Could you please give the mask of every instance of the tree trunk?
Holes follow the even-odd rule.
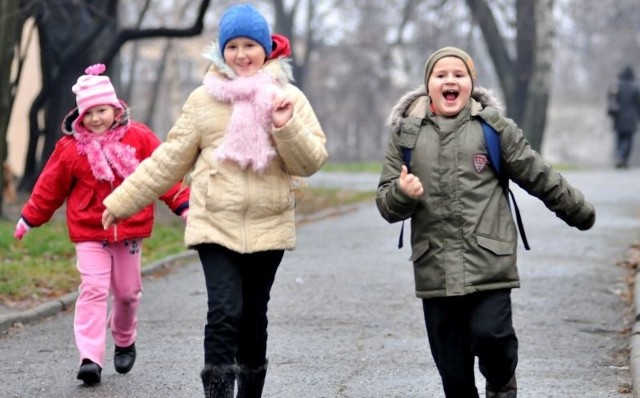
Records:
[[[19,188],[24,191],[30,191],[42,168],[52,152],[60,135],[60,123],[67,112],[75,107],[75,97],[71,91],[72,86],[87,66],[96,63],[112,64],[122,46],[126,41],[157,37],[190,37],[202,33],[204,16],[211,0],[201,0],[196,19],[193,26],[183,29],[160,28],[154,29],[118,29],[118,0],[107,0],[99,2],[28,2],[25,13],[35,18],[40,34],[42,88],[30,110],[30,131],[27,156],[25,160],[25,172]],[[108,71],[117,88],[116,68],[113,64]],[[37,151],[41,139],[43,140],[41,155]]]
[[[3,167],[0,173],[0,217],[3,213],[4,196],[6,180],[5,180],[4,165],[8,156],[7,132],[12,108],[16,93],[16,85],[12,79],[12,72],[15,65],[16,57],[15,50],[18,48],[21,41],[21,31],[22,23],[20,19],[19,6],[20,0],[5,0],[0,5],[0,43],[0,94],[0,136],[0,163]],[[10,93],[6,96],[4,93]]]
[[[92,5],[61,2],[47,4],[46,9],[36,9],[32,10],[39,31],[42,79],[42,88],[31,108],[30,113],[28,153],[25,162],[25,170],[20,186],[21,190],[30,191],[44,165],[55,147],[57,141],[61,135],[60,125],[65,114],[75,107],[75,97],[70,89],[87,66],[98,62],[104,50],[106,40],[113,37],[117,31],[117,0],[109,0]],[[42,140],[41,153],[37,151]]]
[[[513,119],[523,131],[525,136],[535,150],[540,150],[546,122],[546,109],[548,105],[550,70],[552,56],[553,24],[553,0],[516,0],[515,7],[517,33],[515,44],[515,58],[511,58],[507,49],[509,46],[499,30],[486,0],[465,0],[471,13],[482,32],[505,98],[507,109],[507,116]]]
[[[521,126],[527,134],[528,139],[533,148],[541,150],[547,118],[547,111],[550,93],[551,68],[554,55],[553,39],[554,35],[554,21],[552,13],[553,7],[553,0],[537,0],[535,8],[536,31],[535,62],[528,87],[527,101]]]

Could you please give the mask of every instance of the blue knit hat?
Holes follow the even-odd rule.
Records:
[[[253,40],[259,43],[264,49],[267,57],[271,54],[272,48],[271,32],[268,24],[266,20],[254,6],[247,4],[230,6],[224,13],[219,23],[218,30],[218,42],[220,47],[220,51],[223,52],[226,45],[229,41],[238,37],[245,37]]]

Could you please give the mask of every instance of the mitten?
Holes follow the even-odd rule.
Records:
[[[595,224],[596,218],[595,210],[589,214],[589,215],[586,220],[578,225],[577,226],[578,230],[584,231],[588,230]]]
[[[580,221],[575,225],[578,230],[584,231],[588,230],[595,224],[596,218],[596,213],[595,208],[590,202],[586,202],[581,212],[581,215],[586,212],[586,216],[582,216]]]
[[[24,236],[31,228],[24,220],[23,218],[20,218],[17,224],[16,225],[14,234],[14,238],[15,238],[21,241]]]

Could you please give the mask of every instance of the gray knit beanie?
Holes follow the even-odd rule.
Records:
[[[424,73],[425,86],[428,94],[428,81],[436,62],[445,57],[453,56],[461,59],[466,66],[472,81],[472,85],[474,85],[477,75],[473,61],[469,54],[459,48],[453,47],[444,47],[434,52],[427,60],[425,66],[425,75]]]

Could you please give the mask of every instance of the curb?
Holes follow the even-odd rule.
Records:
[[[57,299],[34,308],[17,313],[5,315],[0,315],[0,333],[5,332],[15,325],[20,324],[24,325],[35,322],[47,317],[53,316],[68,309],[73,307],[78,296],[78,292],[74,292]],[[190,263],[198,260],[197,252],[193,251],[187,251],[185,252],[170,256],[143,267],[140,274],[144,277],[153,274],[163,269],[172,267],[177,265]]]
[[[35,322],[47,317],[53,316],[68,309],[73,307],[78,296],[78,292],[73,292],[47,303],[42,304],[38,307],[20,312],[4,315],[0,315],[0,333],[5,332],[15,325],[24,325]],[[142,276],[144,277],[162,270],[176,265],[199,261],[198,255],[195,250],[188,250],[184,252],[170,256],[143,267],[141,271]],[[332,217],[338,217],[353,211],[361,204],[354,204],[352,205],[340,206],[321,211],[311,215],[297,218],[296,223],[298,227],[305,224]]]
[[[637,272],[635,276],[636,283],[634,283],[634,290],[635,316],[631,332],[630,345],[630,357],[629,361],[630,367],[630,372],[633,389],[633,398],[640,398],[640,312],[638,303],[640,303],[640,290],[638,274]]]

